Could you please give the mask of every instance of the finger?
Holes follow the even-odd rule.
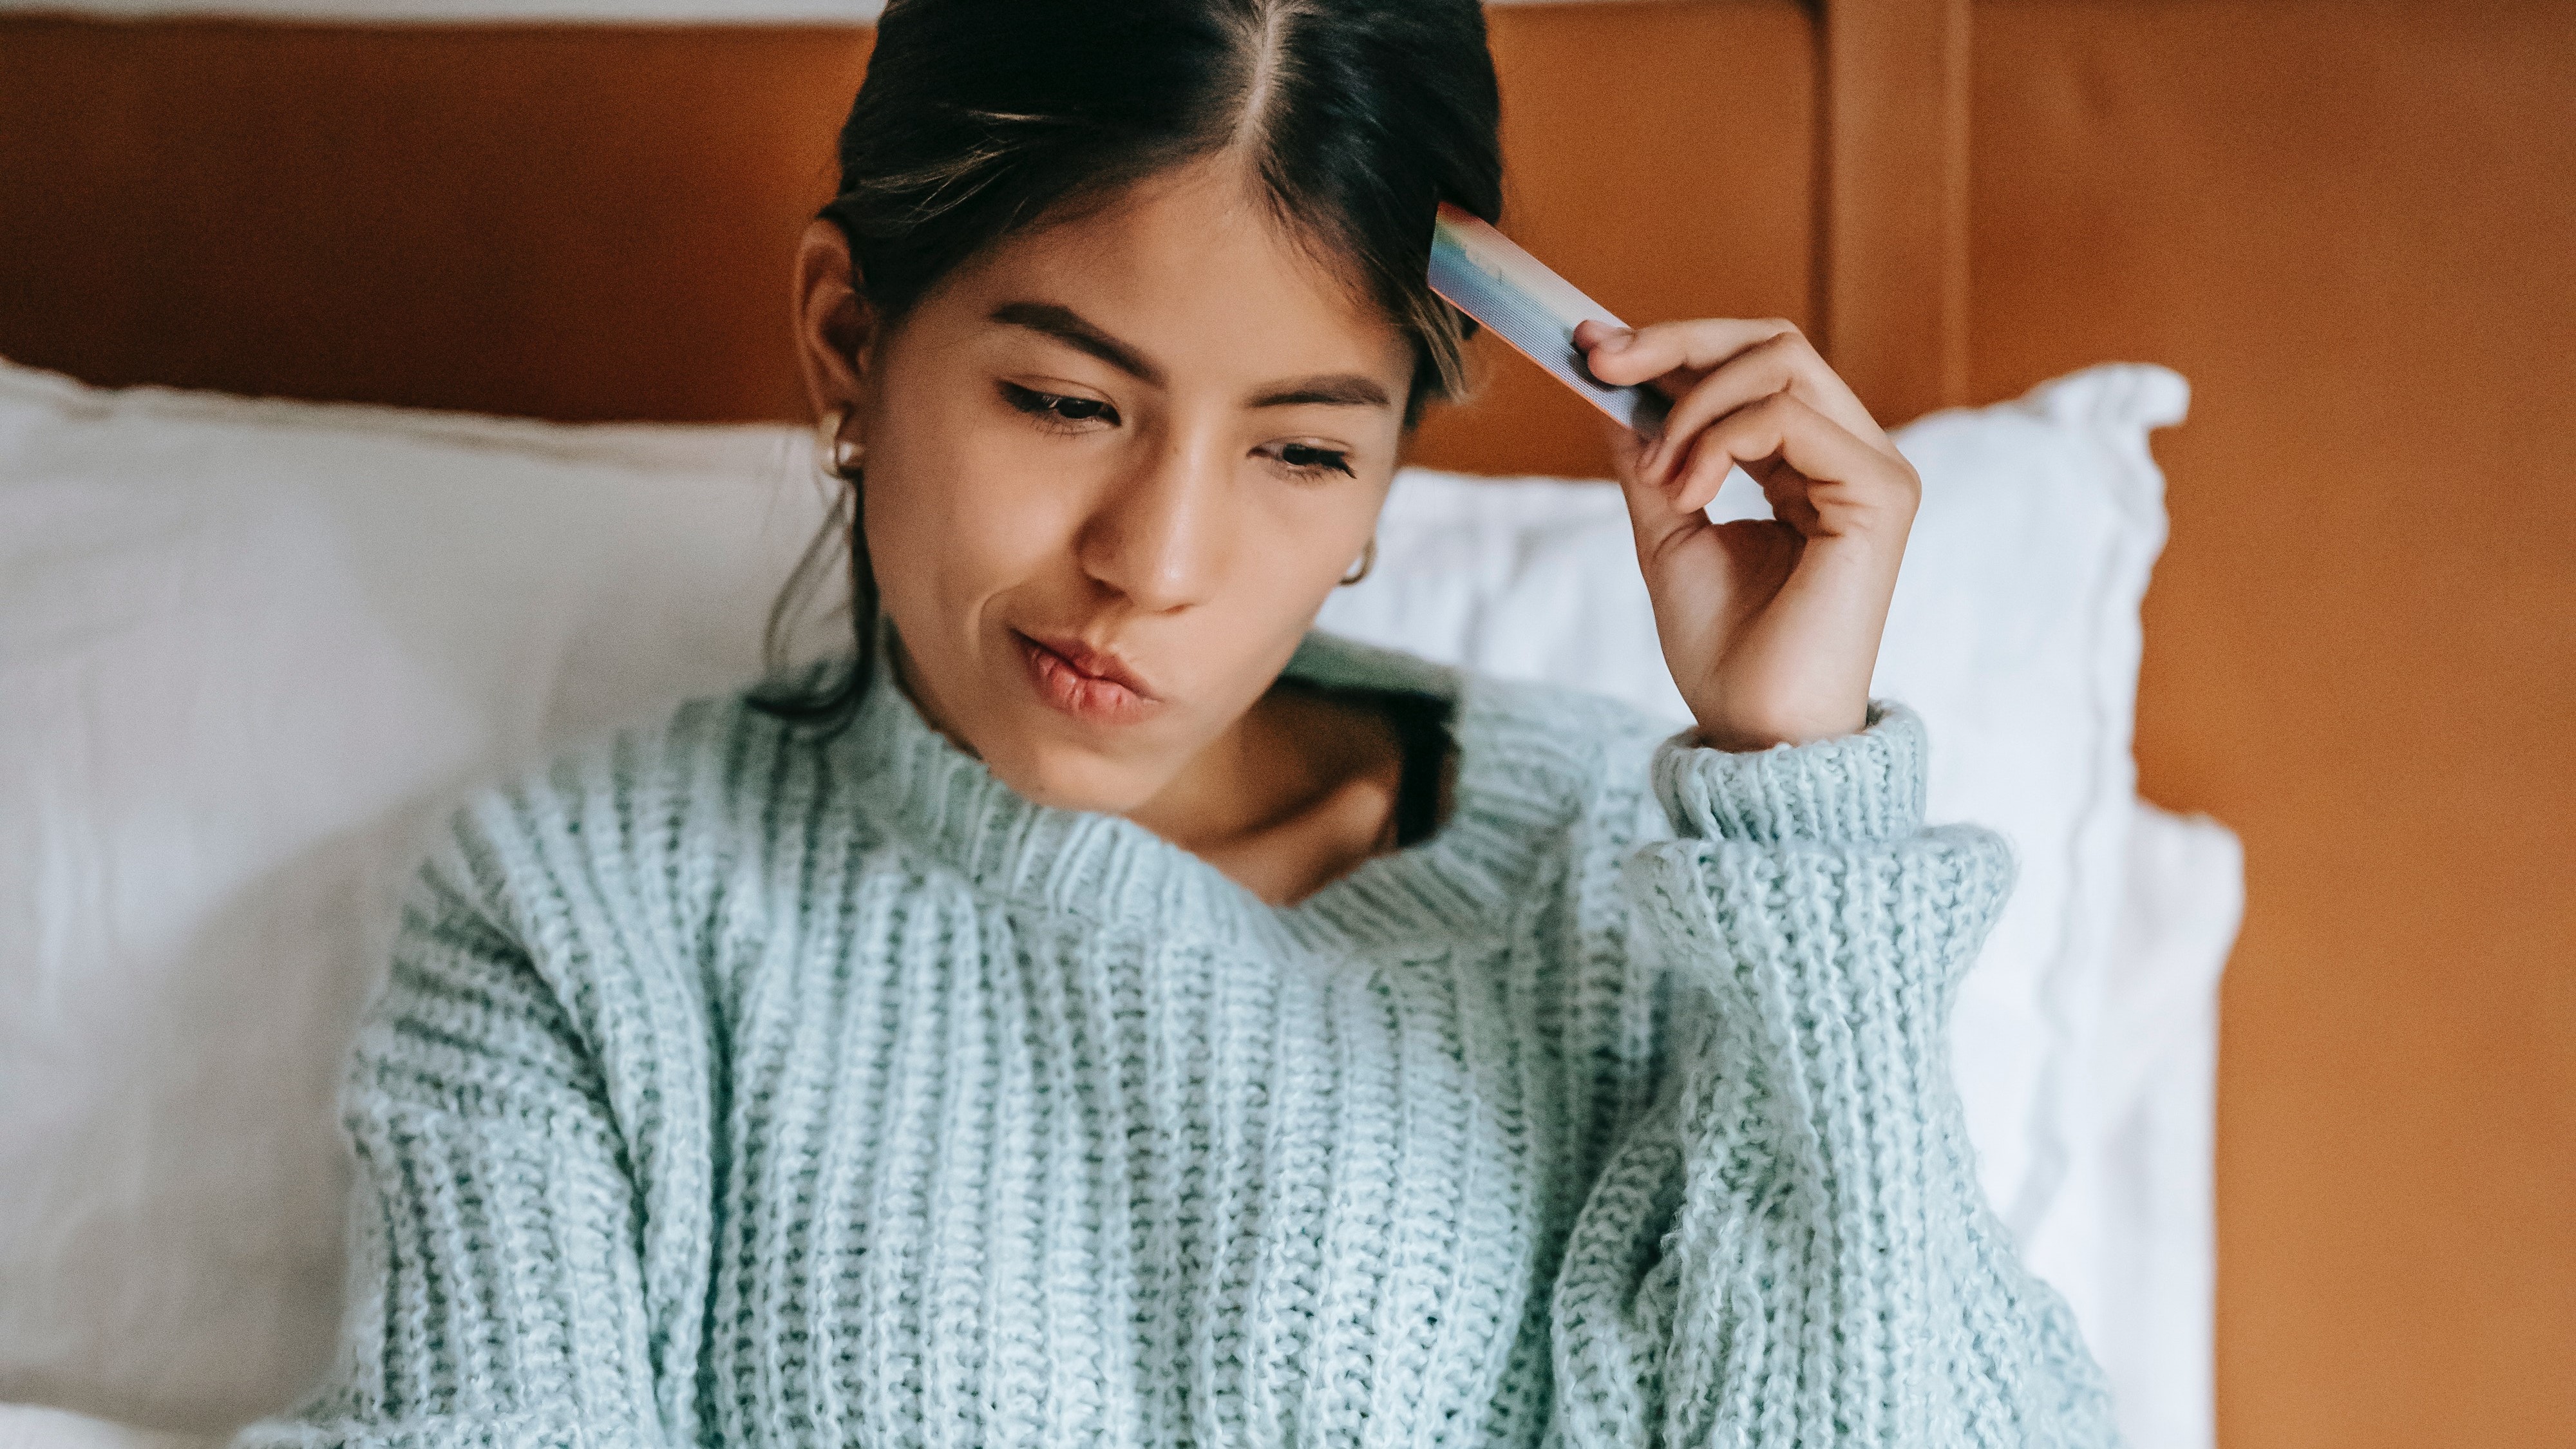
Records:
[[[1577,324],[1572,338],[1578,350],[1588,353],[1594,349],[1630,335],[1631,329],[1596,319],[1585,319]]]
[[[1654,323],[1604,338],[1586,357],[1596,377],[1612,385],[1631,385],[1652,381],[1680,369],[1702,370],[1717,366],[1747,348],[1784,333],[1795,333],[1795,326],[1782,319],[1735,319],[1717,318]]]
[[[1640,462],[1650,481],[1662,484],[1684,450],[1683,445],[1709,423],[1763,397],[1784,391],[1791,393],[1859,439],[1892,451],[1866,410],[1814,352],[1801,334],[1781,333],[1741,351],[1702,377],[1675,405],[1664,420],[1657,445],[1645,453]]]
[[[1648,487],[1668,496],[1674,509],[1689,513],[1705,508],[1718,492],[1729,469],[1778,457],[1807,480],[1801,491],[1817,509],[1820,532],[1834,531],[1827,513],[1908,503],[1909,470],[1871,447],[1793,393],[1780,392],[1728,414],[1698,433],[1673,484]],[[1774,497],[1775,512],[1788,516]]]
[[[1731,468],[1742,467],[1759,479],[1776,515],[1786,519],[1783,492],[1806,494],[1821,488],[1855,484],[1865,489],[1878,483],[1890,463],[1793,393],[1775,393],[1717,420],[1694,436],[1688,453],[1659,488],[1680,509],[1704,508],[1715,498]]]
[[[1605,420],[1603,424],[1616,466],[1613,474],[1619,479],[1642,557],[1651,556],[1664,540],[1678,530],[1706,522],[1705,517],[1675,506],[1668,491],[1642,483],[1635,462],[1647,442],[1624,426]]]
[[[1586,319],[1576,325],[1572,337],[1577,351],[1583,355],[1585,368],[1598,380],[1616,386],[1640,385],[1660,394],[1667,403],[1681,396],[1691,380],[1687,377],[1673,378],[1648,378],[1637,384],[1604,376],[1596,365],[1627,345],[1633,334],[1632,330],[1620,325],[1595,319]],[[1660,432],[1659,423],[1652,431]]]

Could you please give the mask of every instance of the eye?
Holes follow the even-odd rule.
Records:
[[[1089,430],[1085,425],[1104,422],[1113,426],[1120,420],[1116,410],[1104,400],[1040,391],[1001,381],[998,386],[1003,399],[1013,408],[1064,431]]]
[[[1311,444],[1287,443],[1278,446],[1274,456],[1293,475],[1310,478],[1318,478],[1337,472],[1345,476],[1355,476],[1347,452]]]

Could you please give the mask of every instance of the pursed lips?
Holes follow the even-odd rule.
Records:
[[[1161,701],[1147,679],[1113,651],[1097,648],[1072,635],[1038,634],[1012,629],[1040,696],[1057,709],[1080,718],[1104,722],[1126,722],[1148,712]]]

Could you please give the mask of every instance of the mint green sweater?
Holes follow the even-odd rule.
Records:
[[[730,699],[702,701],[475,799],[416,878],[389,976],[356,1041],[343,1107],[358,1166],[346,1324],[334,1369],[304,1404],[242,1433],[247,1446],[1432,1445],[2112,1445],[2109,1393],[2061,1297],[2025,1269],[1978,1185],[1945,1044],[1949,1002],[2012,885],[2014,858],[1990,829],[1923,823],[1926,735],[1918,714],[1878,699],[1861,734],[1752,754],[1693,748],[1602,699],[1466,676],[1317,633],[1289,668],[1308,679],[1430,687],[1456,699],[1455,811],[1434,836],[1278,909],[1128,820],[1032,805],[948,743],[882,681],[849,732],[819,744]]]

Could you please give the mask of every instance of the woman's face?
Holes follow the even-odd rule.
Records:
[[[937,284],[896,327],[876,330],[844,289],[848,268],[836,229],[818,222],[801,269],[808,373],[820,407],[851,406],[849,435],[864,444],[865,536],[885,609],[901,639],[903,679],[929,716],[1024,796],[1060,807],[1128,813],[1143,807],[1240,720],[1278,675],[1327,594],[1364,551],[1395,468],[1414,355],[1400,331],[1268,218],[1234,164],[1221,158],[1152,177],[1107,206],[999,243]]]

